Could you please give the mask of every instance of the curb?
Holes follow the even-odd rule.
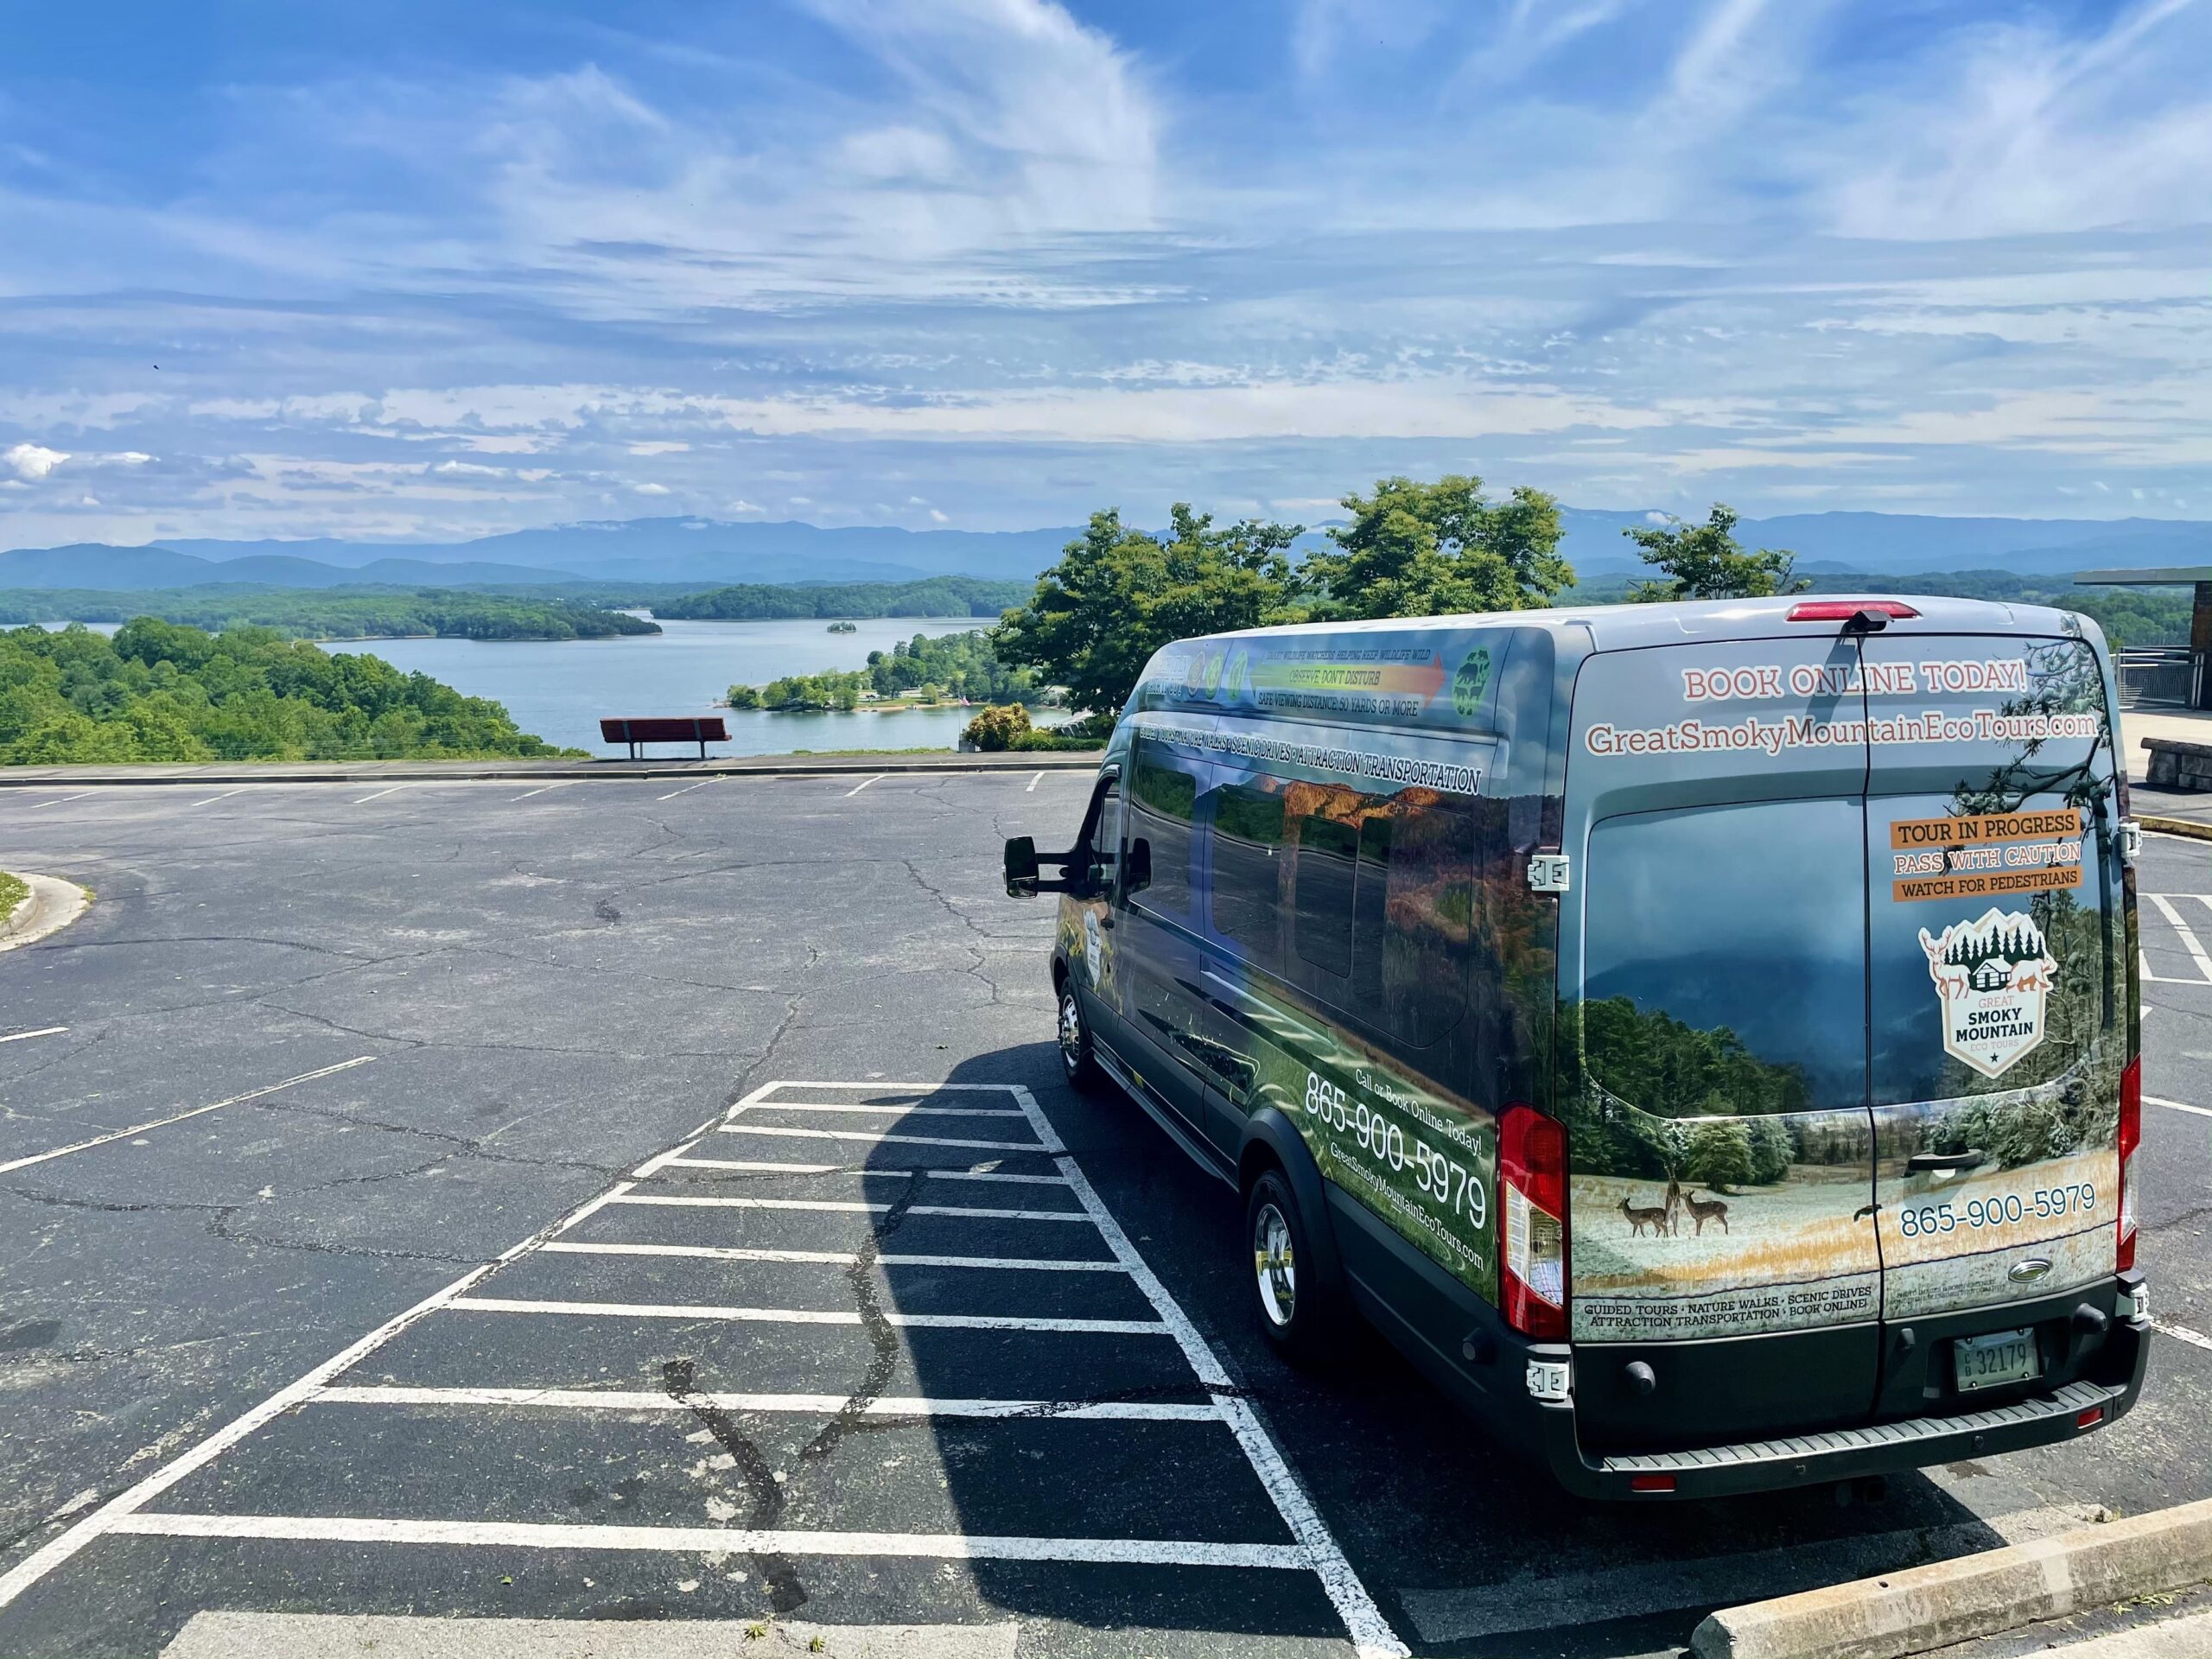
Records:
[[[9,872],[27,884],[30,893],[4,918],[0,918],[0,952],[37,942],[61,930],[83,914],[92,901],[86,889],[61,879],[22,872]]]
[[[2143,815],[2137,820],[2145,830],[2171,835],[2212,842],[2212,823],[2152,815]]]
[[[2212,1577],[2212,1499],[1891,1574],[1715,1611],[1698,1626],[1690,1646],[1697,1659],[1897,1659],[2081,1611],[2185,1586]]]
[[[142,776],[117,773],[87,776],[0,777],[0,790],[217,785],[391,782],[626,781],[715,777],[777,777],[868,773],[1089,771],[1097,766],[1101,751],[1040,752],[1013,760],[948,753],[944,756],[749,757],[667,765],[612,762],[569,769],[455,763],[439,768],[348,771],[337,768],[281,772],[246,769]]]

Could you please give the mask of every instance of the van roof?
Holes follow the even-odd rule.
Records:
[[[1685,641],[1811,637],[1839,628],[1835,623],[1789,622],[1789,608],[1809,598],[1826,602],[1902,601],[1921,613],[1917,618],[1893,620],[1890,631],[1901,634],[1998,632],[2056,635],[2080,629],[2101,645],[2101,633],[2092,619],[2047,606],[1903,594],[1825,594],[1776,598],[1620,604],[1279,626],[1205,636],[1209,639],[1255,639],[1378,633],[1420,633],[1435,636],[1440,648],[1451,635],[1478,630],[1530,629],[1560,634],[1582,629],[1588,648],[1601,651],[1642,648]]]

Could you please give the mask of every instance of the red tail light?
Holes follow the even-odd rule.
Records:
[[[1793,606],[1785,618],[1789,622],[1846,621],[1865,611],[1874,611],[1898,620],[1919,617],[1917,609],[1900,601],[1886,600],[1848,601],[1848,600],[1802,601]]]
[[[1676,1488],[1676,1478],[1669,1474],[1637,1474],[1630,1477],[1629,1484],[1630,1491],[1640,1493],[1673,1493]]]
[[[2078,1431],[2089,1429],[2099,1426],[2105,1421],[2107,1414],[2104,1407],[2092,1407],[2078,1412],[2075,1425]]]
[[[1498,1235],[1503,1310],[1509,1325],[1524,1335],[1543,1340],[1563,1340],[1567,1338],[1566,1140],[1563,1126],[1523,1103],[1509,1105],[1499,1126],[1498,1179],[1502,1213]]]
[[[2141,1096],[2140,1055],[2128,1060],[2121,1074],[2117,1147],[2120,1161],[2116,1268],[2122,1271],[2133,1269],[2136,1262],[2139,1211],[2135,1160],[2140,1140]]]

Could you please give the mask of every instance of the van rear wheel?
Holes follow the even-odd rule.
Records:
[[[1070,1086],[1080,1092],[1093,1092],[1101,1085],[1102,1075],[1071,978],[1064,982],[1060,989],[1058,1019],[1058,1044],[1065,1078]]]
[[[1246,1198],[1246,1236],[1250,1246],[1254,1290],[1262,1329],[1274,1346],[1297,1364],[1319,1364],[1336,1351],[1335,1339],[1345,1327],[1346,1304],[1341,1290],[1324,1283],[1313,1269],[1306,1221],[1287,1179],[1276,1169],[1261,1173]]]

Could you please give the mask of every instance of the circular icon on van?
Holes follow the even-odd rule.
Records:
[[[1943,1046],[1947,1052],[1984,1076],[1996,1078],[2042,1041],[2046,1031],[2045,1002],[2057,966],[2036,922],[2024,912],[1999,912],[1993,907],[1976,920],[1954,923],[1936,938],[1922,928],[1918,937],[1943,1009]]]
[[[1469,652],[1458,668],[1452,681],[1453,707],[1462,717],[1471,716],[1479,706],[1485,688],[1491,662],[1491,654],[1486,647],[1478,647]]]

